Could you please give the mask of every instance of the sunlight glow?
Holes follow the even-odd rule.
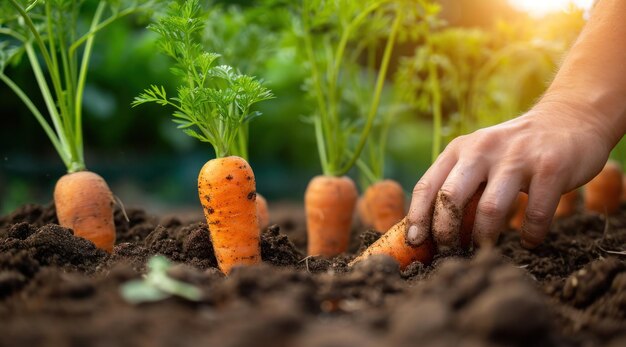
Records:
[[[593,4],[593,0],[508,0],[514,7],[520,10],[525,11],[534,16],[542,16],[551,12],[567,10],[570,4],[583,9],[589,10]]]

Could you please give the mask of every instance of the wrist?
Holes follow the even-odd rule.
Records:
[[[607,145],[608,152],[617,144],[626,131],[626,99],[610,101],[603,97],[597,97],[601,93],[580,93],[570,90],[566,92],[558,91],[554,91],[552,87],[548,91],[532,109],[544,114],[554,114],[559,115],[564,121],[571,122],[572,125],[595,133],[601,141]]]

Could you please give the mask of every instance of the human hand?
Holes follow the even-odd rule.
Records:
[[[463,210],[482,183],[486,184],[477,208],[472,235],[475,243],[482,247],[495,244],[501,231],[505,225],[507,215],[520,191],[528,192],[529,198],[521,231],[521,242],[524,247],[533,248],[540,244],[546,236],[561,195],[587,182],[601,170],[613,145],[607,126],[601,123],[602,117],[594,110],[584,106],[561,102],[544,102],[518,118],[459,137],[451,142],[415,186],[408,215],[407,240],[414,245],[419,245],[427,239],[431,231],[434,240],[440,250],[460,247],[460,228],[463,216]]]

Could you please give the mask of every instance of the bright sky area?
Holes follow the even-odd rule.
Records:
[[[534,16],[541,16],[551,12],[566,10],[569,6],[571,4],[584,9],[588,9],[593,5],[593,0],[508,0],[513,6],[521,10],[523,10]]]

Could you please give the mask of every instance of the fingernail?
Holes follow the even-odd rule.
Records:
[[[407,239],[410,244],[415,245],[419,245],[424,242],[425,238],[425,235],[419,233],[419,228],[415,225],[411,225],[408,230],[407,233]]]

